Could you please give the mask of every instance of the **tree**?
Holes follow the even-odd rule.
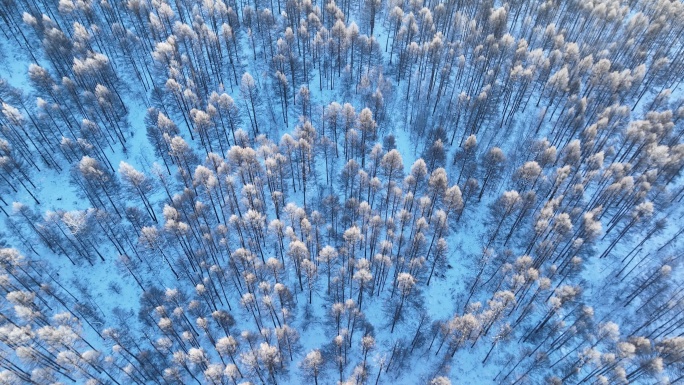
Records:
[[[447,241],[443,238],[439,238],[437,242],[436,249],[434,254],[432,266],[426,284],[428,287],[432,278],[435,268],[439,262],[440,264],[446,256],[447,246]]]
[[[367,148],[367,143],[371,143],[376,140],[377,132],[376,133],[377,124],[373,118],[371,110],[365,107],[358,115],[359,128],[361,132],[360,150],[362,162],[360,166],[365,167],[365,163]]]
[[[29,177],[27,171],[23,162],[19,161],[8,142],[0,138],[0,163],[0,167],[3,171],[2,180],[8,187],[15,192],[17,192],[14,182],[15,179],[32,198],[36,204],[40,204],[40,202],[27,185],[27,182],[33,189],[35,186]]]
[[[506,159],[502,150],[497,147],[492,147],[483,158],[484,168],[484,173],[482,187],[479,195],[478,196],[478,202],[481,201],[483,195],[484,195],[486,188],[489,183],[496,183],[502,174]]]
[[[93,206],[106,210],[107,208],[100,195],[104,195],[111,206],[120,218],[122,217],[115,200],[118,200],[118,183],[109,170],[102,167],[100,163],[95,159],[85,155],[78,164],[73,169],[71,174],[73,183],[77,185]]]
[[[442,139],[438,138],[432,142],[429,148],[427,148],[423,156],[424,159],[427,160],[428,165],[428,169],[433,170],[438,167],[444,167],[446,159],[446,153]]]
[[[191,165],[197,163],[197,158],[193,150],[183,138],[179,136],[169,137],[171,136],[165,134],[164,138],[168,145],[169,149],[169,153],[174,160],[174,162],[178,167],[178,174],[186,187],[192,187],[192,176]]]
[[[470,135],[465,141],[462,146],[462,151],[456,156],[454,156],[454,165],[458,159],[461,163],[461,167],[459,172],[459,176],[457,180],[457,184],[461,182],[461,178],[467,179],[475,172],[476,168],[475,157],[477,142],[476,135]],[[469,170],[465,176],[463,174],[465,169]]]
[[[327,244],[319,253],[317,258],[320,263],[324,263],[326,266],[327,286],[326,293],[330,295],[330,290],[331,272],[335,263],[335,262],[338,257],[338,253],[335,248]]]
[[[359,294],[357,299],[359,310],[362,310],[363,294],[364,290],[369,282],[373,279],[369,269],[370,268],[370,264],[368,260],[364,258],[359,260],[355,262],[355,267],[356,271],[353,275],[353,280],[358,282],[358,290]]]
[[[176,125],[166,115],[154,108],[148,108],[145,118],[145,123],[147,131],[147,138],[153,145],[156,155],[161,158],[169,175],[171,175],[170,164],[173,164],[173,160],[169,154],[170,150],[169,144],[165,138],[165,136],[172,137],[178,135],[179,131]]]
[[[221,219],[219,217],[219,211],[225,224],[227,222],[224,214],[222,205],[220,203],[222,199],[219,195],[219,190],[220,188],[218,179],[214,173],[209,168],[199,165],[195,168],[195,172],[193,178],[193,185],[196,186],[203,185],[205,194],[209,199],[216,218],[217,223],[221,223]]]
[[[363,358],[363,366],[365,370],[366,366],[367,356],[371,349],[375,348],[375,339],[370,335],[364,335],[361,340]]]
[[[401,155],[395,148],[383,156],[381,161],[381,165],[386,181],[385,215],[385,221],[387,218],[387,214],[389,210],[389,200],[397,180],[401,179],[403,175],[403,163]]]
[[[207,112],[194,108],[190,112],[190,116],[193,122],[193,126],[200,138],[201,143],[205,149],[206,153],[213,152],[212,142],[217,135],[213,132],[213,122],[210,116]]]
[[[304,259],[301,263],[301,267],[305,274],[307,278],[307,284],[309,291],[309,304],[313,303],[312,302],[313,291],[314,283],[317,273],[317,269],[316,264],[309,259]]]
[[[140,197],[148,213],[155,223],[157,222],[157,218],[151,203],[149,200],[148,195],[152,192],[154,187],[151,180],[148,178],[141,172],[137,170],[127,163],[122,160],[119,165],[119,173],[124,184],[128,188],[129,192],[134,192]]]
[[[446,377],[442,376],[439,376],[434,378],[430,381],[430,385],[451,385],[451,381]]]
[[[448,180],[446,172],[443,168],[437,168],[432,172],[428,181],[428,190],[430,201],[429,208],[427,212],[428,217],[431,215],[433,207],[442,199],[445,197],[445,193],[448,188]]]
[[[239,369],[235,361],[235,355],[238,350],[238,342],[234,337],[229,335],[230,336],[223,337],[218,340],[215,347],[216,351],[222,356],[227,355],[230,359],[239,375],[242,376],[242,374]]]
[[[298,100],[302,110],[300,116],[311,119],[311,97],[310,90],[304,85],[299,88],[296,99]]]
[[[302,363],[302,365],[309,374],[311,376],[313,376],[315,385],[318,385],[318,377],[322,366],[324,361],[320,350],[313,350],[306,355]]]
[[[364,4],[369,12],[367,16],[369,20],[369,35],[373,37],[375,24],[376,15],[380,8],[382,4],[380,0],[371,0],[373,1],[368,1]]]
[[[522,191],[528,190],[533,191],[539,178],[542,173],[542,169],[536,161],[529,161],[517,169],[514,177],[519,183],[519,185]]]
[[[394,313],[392,322],[391,331],[392,333],[397,321],[403,316],[402,312],[405,300],[411,292],[414,287],[416,283],[415,279],[411,274],[407,273],[400,273],[396,280],[396,284],[399,289],[400,296],[400,300]]]
[[[277,82],[279,94],[281,95],[281,101],[282,105],[281,105],[283,120],[286,126],[288,125],[288,91],[287,93],[288,87],[288,80],[286,75],[279,71],[276,71],[275,75]]]
[[[261,343],[258,351],[258,355],[259,359],[267,369],[274,383],[277,383],[275,376],[277,368],[281,361],[280,351],[275,347],[270,345],[267,343]]]
[[[495,212],[497,213],[496,217],[502,218],[498,222],[497,226],[492,235],[489,242],[491,244],[498,234],[501,227],[504,222],[508,217],[519,205],[522,201],[522,199],[517,191],[512,190],[504,192],[497,202],[494,208]]]
[[[302,241],[294,239],[296,240],[291,241],[289,245],[288,255],[291,257],[298,277],[300,289],[303,291],[302,268],[302,263],[304,260],[308,260],[309,255],[309,251],[305,244]]]
[[[256,137],[259,133],[258,122],[257,118],[256,107],[258,99],[258,90],[254,78],[247,72],[243,74],[240,85],[240,92],[248,110],[248,114],[253,131]],[[251,115],[249,112],[251,109]]]

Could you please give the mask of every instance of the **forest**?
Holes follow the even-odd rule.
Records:
[[[684,2],[677,0],[1,0],[0,9],[0,385],[293,385],[684,384],[684,139]]]

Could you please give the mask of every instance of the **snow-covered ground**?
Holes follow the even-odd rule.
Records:
[[[268,3],[132,1],[114,4],[62,1],[58,5],[44,3],[8,5],[0,49],[2,118],[3,161],[0,204],[9,217],[0,226],[0,245],[17,249],[25,258],[24,265],[3,254],[0,383],[196,383],[442,384],[441,375],[455,384],[598,383],[676,383],[683,378],[681,241],[683,143],[681,80],[680,3],[602,1],[589,4],[528,1],[523,3],[385,2]],[[107,144],[101,153],[89,147],[69,163],[52,133],[81,124],[83,119],[96,121]],[[148,109],[155,108],[174,123],[178,131],[164,139],[169,174],[148,135]],[[79,168],[80,157],[106,158],[116,171],[105,183],[80,187],[102,174]],[[237,142],[222,105],[209,99],[213,91],[231,96],[237,108]],[[347,132],[343,109],[337,121],[337,142],[332,137],[327,109],[333,102],[354,107]],[[123,161],[144,174],[145,184],[126,193],[119,164]],[[392,136],[404,167],[389,181],[387,137]],[[31,82],[28,69],[32,62],[46,69],[54,83],[44,89]],[[328,244],[337,250],[330,293],[321,252]],[[105,53],[114,70],[77,67],[96,52]],[[248,83],[232,84],[234,63],[237,80],[252,74],[258,99],[250,100]],[[282,92],[276,70],[287,80],[287,124],[282,123]],[[499,168],[488,163],[487,153],[496,145],[506,158]],[[239,345],[231,355],[218,347],[230,334]],[[309,352],[321,350],[322,361],[314,377]],[[235,319],[230,328],[218,321],[218,311],[227,311]],[[153,81],[157,89],[145,92],[135,72]],[[208,159],[205,141],[227,150]],[[51,167],[39,158],[51,150],[58,163]],[[62,105],[46,109],[36,106],[37,97]],[[372,39],[368,37],[373,4],[378,6]],[[85,86],[103,81],[111,87],[103,93]],[[200,183],[200,164],[208,169],[210,182]],[[426,175],[413,174],[421,159],[427,164]],[[67,311],[78,320],[67,321],[53,315]],[[127,28],[126,49],[121,44],[121,27]],[[447,250],[437,257],[440,236]],[[126,152],[115,130],[121,125]],[[270,195],[281,186],[284,200]],[[340,311],[340,340],[334,311]],[[461,140],[473,136],[473,149]],[[62,333],[45,331],[60,324]],[[435,258],[440,258],[427,285]]]

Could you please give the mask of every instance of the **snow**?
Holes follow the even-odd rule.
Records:
[[[519,211],[516,205],[495,240],[490,239],[493,230],[502,218],[491,209],[505,191],[520,190],[521,196],[529,186],[541,193],[549,189],[553,181],[555,168],[563,166],[558,159],[549,166],[538,166],[535,150],[536,143],[546,135],[552,139],[556,125],[561,118],[555,109],[546,114],[547,99],[534,106],[534,101],[545,97],[559,99],[570,86],[570,78],[576,76],[573,67],[554,65],[547,83],[537,81],[530,86],[528,98],[532,101],[519,110],[510,125],[500,127],[501,101],[496,99],[502,90],[501,77],[491,80],[492,70],[473,83],[473,79],[458,80],[459,84],[467,81],[468,85],[462,84],[482,106],[473,102],[462,111],[458,106],[461,119],[474,119],[460,122],[458,136],[467,137],[470,129],[477,132],[476,160],[480,163],[480,157],[493,146],[501,146],[507,158],[505,175],[501,182],[488,186],[488,191],[480,202],[472,196],[458,222],[452,213],[446,235],[447,247],[446,260],[438,266],[429,286],[425,283],[427,274],[423,272],[417,275],[417,282],[403,306],[402,316],[393,332],[390,331],[401,293],[393,291],[395,269],[390,270],[385,290],[377,296],[364,292],[362,311],[363,315],[356,323],[343,376],[345,380],[354,377],[355,367],[363,362],[362,339],[366,333],[375,337],[375,345],[368,354],[368,384],[378,378],[380,383],[408,384],[426,383],[438,376],[447,376],[454,384],[519,383],[541,381],[544,376],[552,374],[564,377],[569,367],[584,352],[584,348],[573,351],[579,342],[608,352],[613,346],[606,342],[591,344],[596,337],[588,331],[585,340],[570,340],[553,355],[549,364],[541,363],[539,371],[533,371],[530,379],[519,377],[533,366],[539,356],[532,356],[536,343],[545,343],[544,334],[539,333],[527,342],[520,342],[543,318],[552,305],[561,301],[553,296],[553,289],[565,287],[558,282],[550,261],[558,257],[559,249],[539,268],[538,275],[552,278],[550,290],[541,293],[527,316],[508,340],[498,341],[495,335],[504,322],[514,324],[522,309],[518,308],[503,315],[501,321],[494,322],[490,331],[473,343],[471,339],[466,339],[452,358],[447,355],[449,342],[445,344],[437,355],[435,347],[441,344],[443,337],[438,335],[431,346],[439,321],[445,325],[448,321],[467,320],[474,315],[485,321],[496,294],[515,284],[516,279],[511,273],[515,259],[523,254],[529,241],[534,235],[536,218],[546,201],[538,201],[533,204],[528,215],[522,219],[510,241],[503,241]],[[675,177],[669,186],[657,185],[643,195],[654,202],[654,217],[636,225],[610,252],[604,255],[616,235],[620,233],[628,221],[624,220],[614,227],[608,236],[602,237],[610,227],[613,216],[622,212],[622,207],[605,208],[610,211],[602,220],[603,231],[595,242],[576,247],[568,245],[569,254],[581,254],[581,273],[569,276],[562,284],[582,286],[582,293],[577,301],[563,306],[549,324],[563,320],[559,330],[577,319],[573,314],[574,308],[584,303],[594,308],[594,321],[608,326],[615,341],[628,338],[634,329],[647,318],[641,314],[642,297],[624,310],[619,308],[638,284],[655,270],[670,278],[673,286],[681,285],[682,275],[678,262],[681,246],[678,237],[684,207],[678,202],[669,202],[681,186],[681,180]],[[122,320],[131,334],[142,345],[154,349],[142,337],[142,330],[154,340],[163,335],[155,326],[145,327],[143,322],[150,322],[139,300],[143,294],[138,284],[118,262],[118,252],[107,238],[96,229],[99,235],[93,247],[103,253],[104,261],[97,260],[91,265],[82,260],[74,267],[65,256],[55,255],[26,228],[21,234],[30,239],[31,244],[25,244],[9,225],[0,225],[0,232],[8,235],[4,243],[17,248],[34,261],[47,262],[46,269],[64,286],[72,289],[78,300],[95,305],[103,321],[97,332],[85,324],[81,324],[84,336],[106,355],[112,354],[112,342],[102,340],[97,334],[106,328],[120,326]],[[390,92],[383,95],[385,116],[378,129],[378,144],[385,136],[393,135],[403,161],[404,175],[408,175],[415,161],[426,154],[431,145],[432,129],[442,126],[446,129],[453,126],[451,111],[445,111],[448,95],[444,93],[436,114],[432,114],[432,100],[425,100],[431,58],[421,59],[409,64],[415,72],[398,82],[395,73],[399,59],[395,48],[393,62],[390,66],[386,44],[388,37],[387,10],[382,10],[375,25],[375,31],[380,50],[377,68],[353,67],[355,79],[360,69],[373,88],[379,80],[379,72],[391,83]],[[287,321],[300,335],[291,361],[286,347],[282,349],[284,366],[276,376],[279,384],[301,384],[309,380],[300,364],[311,351],[319,349],[323,352],[324,362],[318,383],[334,383],[339,379],[334,355],[337,349],[333,341],[336,335],[332,309],[333,296],[325,294],[326,282],[323,264],[318,264],[318,277],[315,283],[312,304],[308,303],[307,281],[304,277],[304,290],[300,291],[294,266],[289,258],[281,278],[293,294],[294,308]],[[262,48],[263,41],[256,35],[256,59],[254,58],[250,38],[244,29],[238,29],[237,34],[240,49],[237,66],[239,74],[248,73],[252,75],[261,96],[256,112],[260,130],[269,139],[277,144],[286,132],[296,138],[295,128],[305,123],[300,119],[301,101],[297,95],[293,104],[291,94],[286,125],[282,123],[279,98],[274,89],[273,66],[266,61],[267,53]],[[122,82],[120,92],[127,108],[126,123],[126,151],[121,151],[120,146],[114,146],[114,151],[107,149],[106,155],[116,170],[123,160],[150,178],[154,163],[162,161],[155,157],[152,145],[147,139],[144,120],[147,109],[155,103],[142,89],[130,72],[123,57],[109,58],[115,61]],[[42,216],[50,212],[88,210],[90,204],[70,181],[69,165],[62,160],[63,171],[59,172],[47,169],[31,174],[36,187],[33,191],[42,204],[36,206],[25,189],[2,197],[6,200],[20,202],[35,210]],[[144,252],[139,241],[131,245],[140,252],[143,260],[136,269],[142,278],[143,286],[178,290],[184,302],[174,305],[167,299],[155,299],[165,303],[168,313],[173,312],[175,305],[184,306],[192,325],[195,321],[194,311],[202,312],[209,308],[196,293],[197,282],[191,282],[186,276],[176,279],[157,250]],[[375,91],[357,85],[346,69],[331,90],[325,83],[322,92],[318,86],[320,68],[314,68],[309,75],[311,114],[309,118],[320,135],[323,124],[323,111],[332,102],[351,103],[358,115],[365,107],[371,107],[367,93]],[[320,198],[331,193],[339,195],[344,209],[343,192],[337,177],[345,162],[343,152],[344,132],[338,144],[340,154],[333,164],[336,179],[327,184],[325,176],[326,166],[320,153],[316,154],[307,190],[306,204],[308,220],[312,221],[312,209],[324,210],[326,205],[320,203]],[[552,210],[552,217],[565,214],[564,219],[573,222],[572,237],[578,237],[581,218],[575,210],[588,210],[596,205],[593,197],[599,197],[600,192],[596,179],[589,180],[586,163],[581,170],[572,169],[570,177],[587,184],[583,199],[574,202],[570,188],[564,191],[568,195],[559,207]],[[0,42],[0,77],[33,98],[35,91],[29,84],[27,70],[30,60],[19,47],[10,46],[11,41]],[[237,320],[233,332],[240,341],[242,354],[248,353],[248,342],[239,335],[244,330],[256,335],[256,347],[267,341],[272,346],[278,344],[278,338],[273,334],[261,335],[251,314],[239,301],[246,288],[238,294],[235,287],[228,286],[227,298],[232,306],[231,315]],[[193,208],[180,208],[181,204],[176,202],[179,213],[175,223],[185,223],[197,220],[198,226],[191,222],[185,239],[204,256],[215,245],[220,232],[202,228],[204,221],[213,216],[210,211],[205,218],[187,219]],[[257,264],[261,254],[266,260],[271,257],[278,259],[276,237],[269,232],[264,240],[255,239],[254,233],[244,224],[241,230],[247,233],[248,247],[263,248],[263,255],[252,249]],[[203,352],[194,346],[187,352],[190,367],[201,366],[206,361],[217,365],[219,357],[202,331],[198,336]],[[441,165],[447,170],[449,188],[455,183],[466,165],[453,161],[461,149],[457,139],[452,146],[445,142],[446,159]],[[230,228],[225,235],[226,241],[217,254],[222,268],[229,271],[227,255],[241,246],[242,232],[238,235],[234,224],[222,223]],[[636,102],[630,120],[642,119],[653,98],[657,92],[653,91],[637,101],[634,94],[620,94],[626,104]],[[242,128],[253,137],[248,114],[252,112],[241,96],[238,85],[223,86],[235,100],[242,112]],[[182,114],[174,111],[169,115],[177,125],[183,138],[202,159],[205,152],[198,138],[194,142],[190,138]],[[150,197],[161,223],[157,226],[160,234],[165,233],[162,212],[164,204],[170,204],[163,189],[158,187]],[[557,42],[545,41],[541,29],[533,39],[528,39],[531,47],[544,49],[542,60],[554,55],[550,50],[563,48]],[[462,47],[454,46],[458,53],[462,51],[474,60],[467,63],[467,72],[485,65],[472,51],[479,50],[470,41],[464,41]],[[284,183],[289,186],[286,203],[293,203],[300,207],[305,206],[301,183],[297,183],[297,192],[292,191],[293,181],[286,172]],[[158,249],[173,255],[186,246],[181,239],[170,236]],[[653,150],[653,157],[665,158],[681,138],[677,137],[668,142],[663,138],[659,147]],[[594,110],[587,114],[588,121],[580,123],[575,136],[586,142],[582,129],[598,120],[599,111]],[[607,145],[613,145],[613,152],[625,143],[618,129],[605,146],[607,158],[614,160]],[[176,70],[169,70],[159,63],[154,64],[151,51],[144,59],[150,65],[155,65],[162,81]],[[586,41],[577,48],[579,57],[592,52],[598,58],[611,55],[610,51],[596,53]],[[664,228],[640,244],[657,219],[668,218]],[[353,280],[352,290],[346,284],[342,298],[357,300],[359,281]],[[519,20],[508,28],[516,40],[523,35],[526,21]],[[263,203],[267,224],[276,217],[275,211],[268,195]],[[506,11],[516,3],[504,8],[498,8],[489,17],[489,22],[506,19]],[[360,5],[346,21],[363,25],[364,15]],[[173,75],[182,78],[183,87],[198,90],[198,86],[185,78],[189,72],[186,67],[183,73]],[[625,206],[625,218],[630,218],[632,207],[645,207],[641,197]],[[522,165],[530,174],[527,185],[517,180],[517,171]],[[182,180],[171,180],[171,194],[183,194]],[[171,323],[169,327],[186,328],[180,316],[175,314],[168,319]],[[265,307],[261,307],[261,324],[268,327],[272,322]],[[533,284],[516,300],[530,299],[537,287]],[[285,246],[303,233],[299,223],[286,238],[293,237]],[[418,18],[422,3],[404,5],[404,11],[414,8]],[[220,376],[220,366],[210,365],[209,377]],[[400,257],[408,255],[412,239],[406,239]],[[676,105],[681,96],[681,90],[677,90],[669,99],[672,105]],[[332,243],[339,250],[345,243],[339,235]],[[258,272],[259,280],[271,280],[270,272]],[[407,234],[415,235],[411,224],[419,218],[419,214],[408,223]],[[486,364],[482,363],[494,341],[496,345]],[[550,19],[558,23],[568,22],[559,15],[552,15]],[[566,361],[554,368],[551,364],[567,354]],[[610,35],[597,42],[604,46],[613,41]],[[50,59],[44,58],[40,65],[53,69]],[[473,28],[487,28],[487,21],[476,22]],[[284,24],[271,32],[276,36],[283,34]],[[485,55],[496,55],[496,50],[487,46]],[[176,110],[173,99],[167,95],[170,110]],[[321,246],[328,243],[323,225]],[[262,296],[261,289],[248,289],[256,292],[257,303]],[[608,164],[603,164],[595,175],[606,172]],[[199,310],[192,308],[191,299],[199,301]],[[359,214],[355,225],[361,226],[365,219]],[[182,345],[174,340],[172,345],[177,353]],[[478,112],[476,117],[471,114],[464,110],[470,107]],[[290,47],[296,52],[302,48],[298,39],[295,46]],[[676,123],[671,130],[681,132],[681,123]],[[203,199],[202,187],[194,189],[200,194],[195,199]],[[431,239],[432,224],[428,219],[429,227],[427,241]],[[123,372],[113,370],[123,380],[128,381]],[[88,293],[78,292],[77,286],[87,287]],[[682,327],[678,327],[666,334],[674,336]],[[509,63],[499,62],[499,66],[507,71]],[[461,30],[453,33],[467,34],[465,23]],[[635,179],[646,173],[642,170],[634,173]],[[242,186],[238,184],[238,200],[242,197]],[[373,197],[377,210],[381,196]],[[530,252],[535,259],[540,253],[532,248]],[[159,322],[159,316],[151,312],[154,323]],[[281,219],[289,226],[290,222],[282,212]],[[434,257],[432,253],[427,264],[428,272]],[[418,207],[420,195],[416,195],[413,205]],[[483,39],[477,32],[468,38]],[[130,205],[140,206],[140,201],[126,202]],[[248,366],[238,359],[242,371]],[[367,238],[371,232],[363,228],[362,232]],[[425,42],[433,41],[431,37],[420,37]],[[241,199],[245,210],[248,205],[247,199]],[[419,257],[426,252],[422,248],[415,256]],[[366,168],[368,172],[370,161],[366,154]],[[476,176],[478,170],[464,170]],[[460,184],[461,191],[466,187],[463,178]],[[637,180],[634,189],[641,188],[641,182]],[[562,146],[557,149],[559,159],[563,150]],[[132,261],[137,263],[137,256],[129,255]],[[217,335],[224,332],[217,327],[214,331]],[[262,366],[262,375],[268,376],[267,370]],[[569,5],[558,5],[567,12]],[[387,233],[382,231],[379,238],[383,240]],[[566,239],[558,238],[561,245],[565,245]],[[305,240],[310,249],[314,241]],[[196,109],[207,107],[197,102]],[[366,148],[371,149],[375,143],[367,143]],[[196,235],[195,227],[205,233]],[[519,360],[530,356],[518,367]],[[315,257],[317,250],[311,249],[311,256]],[[482,277],[474,278],[482,268]],[[210,312],[201,316],[210,320]],[[384,194],[384,184],[377,194]],[[664,373],[659,380],[666,384]],[[599,136],[603,135],[604,127],[600,127]],[[193,58],[185,57],[183,65]],[[205,291],[211,289],[205,280]],[[284,322],[282,313],[277,323]],[[12,219],[21,222],[15,213]],[[264,344],[261,353],[268,353]],[[583,86],[590,80],[582,78]],[[425,4],[432,9],[437,4]],[[236,172],[237,166],[232,166],[231,172]],[[251,380],[258,381],[257,376],[252,375]],[[662,164],[648,167],[662,168]],[[582,377],[591,369],[584,369]],[[205,378],[198,371],[197,378]],[[244,6],[239,13],[244,17]],[[376,279],[379,270],[373,270]],[[181,373],[184,369],[180,366],[176,366]],[[359,191],[352,191],[350,195],[356,195]],[[188,251],[179,254],[187,257]],[[419,69],[425,71],[422,78]],[[545,88],[549,94],[541,94]],[[167,368],[159,366],[159,372]],[[264,356],[259,359],[263,366]],[[397,254],[395,242],[393,253]],[[547,341],[556,341],[555,336]],[[196,164],[189,167],[194,171]],[[433,170],[428,171],[428,178]],[[423,23],[422,14],[419,21]],[[582,149],[587,152],[593,149]]]

